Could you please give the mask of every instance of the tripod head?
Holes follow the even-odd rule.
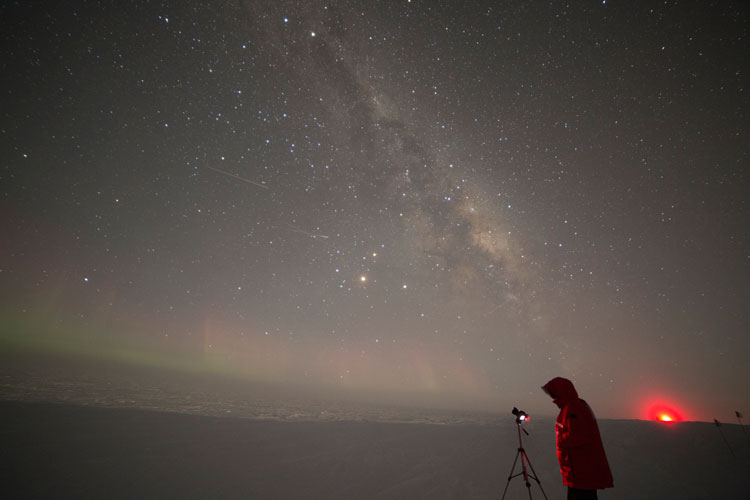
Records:
[[[530,416],[526,412],[522,410],[518,410],[518,408],[514,407],[512,413],[516,418],[516,422],[521,430],[521,424],[526,421],[530,419]],[[523,428],[523,432],[528,435],[528,432]],[[519,433],[520,436],[520,430]]]

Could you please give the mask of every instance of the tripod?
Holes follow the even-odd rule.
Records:
[[[532,499],[530,478],[536,481],[545,499],[548,500],[539,480],[536,476],[535,471],[531,462],[523,447],[521,430],[527,435],[529,435],[527,431],[521,427],[523,419],[519,416],[516,420],[518,429],[519,447],[503,493],[502,499],[505,499],[506,494],[511,481],[514,478],[523,475],[524,480],[527,488],[530,500]],[[521,457],[522,471],[514,475],[512,475],[519,457]],[[531,468],[531,474],[527,470],[527,461],[530,468]]]

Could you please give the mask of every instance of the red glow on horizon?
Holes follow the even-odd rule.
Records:
[[[648,392],[641,394],[636,401],[637,407],[637,411],[641,419],[659,422],[666,424],[671,424],[677,422],[690,421],[694,419],[694,414],[692,409],[686,406],[686,401],[679,400],[669,391],[663,390],[647,389]]]
[[[665,423],[670,423],[682,421],[683,419],[682,415],[672,407],[661,404],[651,405],[648,414],[648,419],[655,420]]]

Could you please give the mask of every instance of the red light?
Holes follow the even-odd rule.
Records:
[[[693,419],[692,413],[684,404],[684,402],[679,400],[672,395],[662,391],[657,392],[655,391],[642,397],[638,403],[638,409],[639,413],[643,419],[668,424]]]
[[[648,413],[650,418],[662,422],[667,423],[678,422],[683,420],[683,416],[674,409],[663,404],[658,404],[651,406]]]

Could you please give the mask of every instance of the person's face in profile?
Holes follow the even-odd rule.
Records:
[[[553,402],[558,408],[562,409],[562,405],[557,399],[556,395],[546,389],[544,389],[544,392],[549,396],[552,398]]]

